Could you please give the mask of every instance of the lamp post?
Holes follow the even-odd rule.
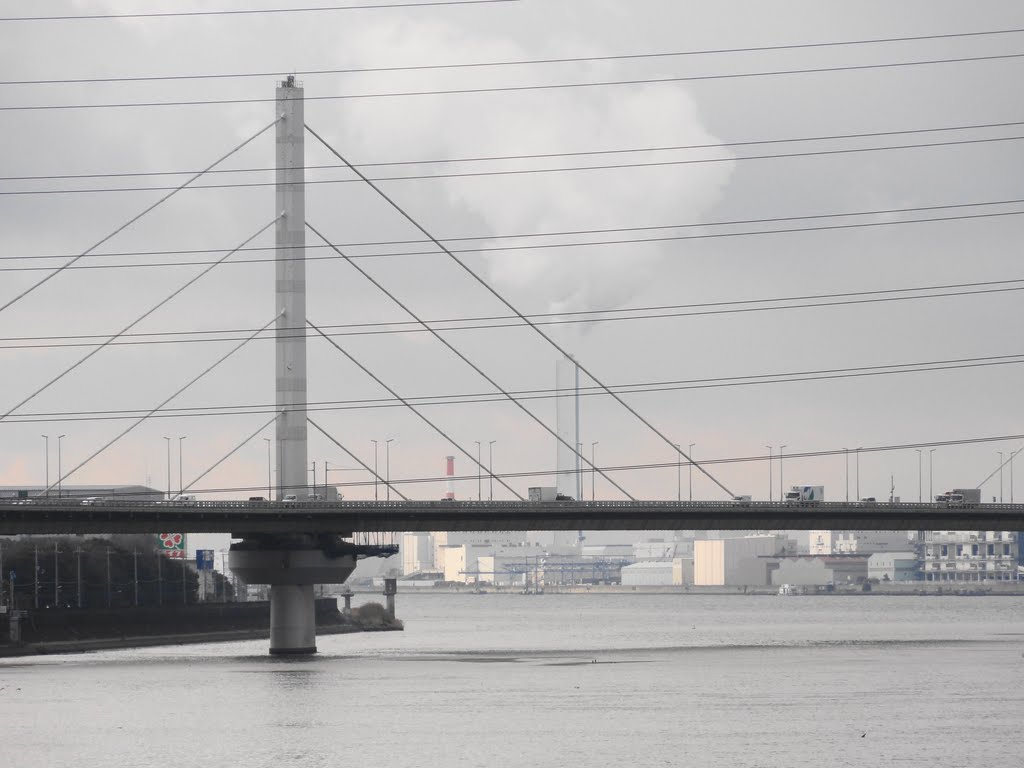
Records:
[[[846,502],[849,503],[849,449],[844,447],[843,449],[845,458],[845,471],[846,469],[845,478],[845,487]]]
[[[862,447],[858,447],[856,450],[856,497],[858,501],[861,499],[859,488],[859,457]]]
[[[477,462],[478,468],[478,492],[477,501],[482,500],[482,475],[481,452],[481,441],[474,441],[478,448]]]
[[[778,451],[778,455],[780,466],[780,502],[784,501],[784,493],[783,470],[783,449],[789,445],[780,445]]]
[[[677,450],[677,503],[681,503],[681,448],[680,444],[672,444]]]
[[[592,501],[596,500],[595,488],[596,478],[596,446],[600,441],[593,441],[591,445],[592,451],[592,456],[591,463],[592,467],[591,471],[592,479]]]
[[[1004,463],[1003,459],[1004,453],[1003,451],[997,451],[1000,460],[999,469],[1000,488],[999,497],[1000,503],[1003,503],[1003,467]]]
[[[922,501],[922,471],[923,453],[922,449],[915,449],[919,456],[919,503],[923,502]]]
[[[934,453],[936,449],[934,448],[929,450],[929,494],[930,502],[934,501],[933,484],[933,462],[932,458]]]
[[[62,434],[57,437],[58,453],[58,498],[62,497],[62,472],[61,449],[61,441],[66,435]]]
[[[489,446],[489,500],[493,500],[493,482],[494,478],[493,469],[493,445],[498,441],[493,440],[488,442]]]
[[[187,436],[179,436],[179,495],[183,493],[183,470],[182,472],[183,464],[183,448],[182,448],[184,439],[187,439]]]
[[[378,490],[378,440],[371,440],[374,446],[374,500],[379,501]]]
[[[269,501],[273,500],[272,485],[272,470],[271,447],[271,439],[267,438],[263,438],[267,445],[267,484],[268,482],[267,500]]]
[[[386,500],[390,501],[390,444],[395,438],[386,439]]]
[[[166,447],[167,459],[166,463],[167,469],[167,500],[170,501],[172,496],[171,487],[171,471],[170,467],[171,457],[171,437],[165,436],[163,438],[166,442]]]
[[[1013,457],[1023,449],[1019,449],[1013,453],[1011,450],[1009,462],[1010,470],[1010,503],[1013,504],[1014,502],[1014,490],[1013,467]]]
[[[49,496],[49,466],[48,437],[47,435],[42,435],[45,442],[44,454],[45,472],[45,489],[46,496]]]
[[[769,445],[764,446],[769,449],[769,488],[768,501],[771,501],[773,498],[773,483],[772,464],[773,456],[772,452],[774,447]]]
[[[693,497],[693,482],[692,484],[693,476],[693,449],[697,443],[692,443],[688,445],[690,459],[688,472],[689,476],[689,499],[692,503]]]

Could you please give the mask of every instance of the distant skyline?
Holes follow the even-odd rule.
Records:
[[[1023,199],[1021,126],[958,128],[1024,122],[1005,85],[1020,80],[1024,60],[1011,58],[797,74],[771,72],[1017,55],[1024,33],[913,41],[565,63],[302,76],[307,123],[358,164],[457,158],[463,162],[367,167],[376,176],[449,175],[380,184],[430,232],[463,250],[459,255],[526,314],[610,311],[656,318],[543,326],[606,383],[649,389],[622,397],[700,461],[785,454],[784,483],[823,485],[829,501],[846,498],[846,449],[907,445],[905,450],[860,455],[860,496],[918,498],[920,445],[1024,434],[1018,417],[1023,380],[1019,357],[1021,203],[983,204]],[[271,15],[0,23],[4,81],[282,72],[269,77],[0,86],[1,192],[176,186],[185,175],[75,177],[198,170],[274,119],[271,102],[90,109],[11,109],[29,105],[267,99],[288,72],[707,51],[1024,28],[1017,4],[999,1],[972,8],[953,2],[686,6],[668,1],[570,0]],[[176,289],[212,261],[274,219],[272,172],[213,174],[120,233],[89,257],[0,313],[1,414],[88,352],[89,344],[119,330]],[[231,348],[201,336],[242,338],[274,315],[272,265],[272,249],[238,253],[140,324],[133,344],[110,347],[0,423],[0,485],[44,483],[44,435],[50,435],[51,481],[56,479],[56,436],[62,434],[62,468],[73,467],[131,423],[102,412],[152,408]],[[168,407],[196,409],[232,405],[244,413],[150,419],[70,478],[68,484],[144,484],[165,489],[170,436],[172,491],[178,488],[179,447],[186,486],[270,418],[274,387],[272,344],[258,339]],[[337,168],[314,168],[307,189],[307,220],[337,243],[392,243],[350,248],[354,253],[418,252],[360,260],[360,264],[425,318],[491,318],[509,313],[446,257],[432,254],[416,232],[368,189]],[[309,399],[327,405],[313,417],[372,467],[374,446],[390,439],[390,476],[440,481],[398,486],[412,497],[441,498],[447,444],[402,408],[352,402],[389,397],[321,339],[309,339]],[[0,307],[66,260],[29,257],[77,255],[167,193],[155,191],[0,194],[1,269],[0,286]],[[579,440],[602,467],[659,465],[612,475],[636,497],[670,499],[688,495],[688,474],[671,449],[605,396],[583,397]],[[333,337],[405,396],[434,397],[489,392],[490,387],[425,333],[378,333]],[[468,450],[492,442],[497,473],[554,471],[555,441],[509,404],[460,402],[426,409]],[[405,322],[408,317],[308,234],[309,319],[321,326]],[[525,328],[446,331],[445,336],[509,390],[551,390],[558,354]],[[1024,442],[1018,439],[937,447],[931,490],[976,486]],[[197,489],[265,489],[267,428],[204,479]],[[347,498],[374,498],[373,479],[313,430],[309,461],[327,462]],[[770,467],[765,459],[708,466],[733,493],[767,497]],[[745,377],[969,360],[920,371],[757,384]],[[364,98],[357,95],[639,80],[666,80],[610,86]],[[224,170],[271,168],[274,138],[269,132],[226,162]],[[131,3],[54,1],[44,11],[51,15],[138,11]],[[892,300],[900,294],[814,299],[802,297],[924,288],[940,297]],[[476,467],[457,458],[458,498],[477,494]],[[307,165],[332,166],[338,161],[309,138]],[[712,483],[694,471],[694,498],[724,498]],[[554,429],[553,400],[524,401]],[[590,166],[628,167],[472,176],[451,175]],[[539,476],[509,480],[521,491],[556,480]],[[983,500],[1000,496],[998,473],[981,487]],[[922,496],[929,490],[928,446],[920,464]],[[928,144],[904,149],[820,154],[836,150]],[[622,498],[598,476],[598,498]],[[778,460],[772,464],[772,495],[780,491]],[[209,9],[208,3],[181,2],[175,10]],[[549,153],[549,158],[469,160]],[[870,133],[878,137],[791,141]],[[249,247],[273,246],[268,232]]]

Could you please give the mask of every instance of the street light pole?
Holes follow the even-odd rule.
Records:
[[[596,446],[600,441],[593,441],[591,445],[592,451],[592,456],[591,463],[592,467],[591,471],[592,481],[592,501],[596,501],[595,487],[596,488],[595,482],[596,480]]]
[[[768,502],[772,501],[773,497],[773,475],[772,464],[773,456],[772,452],[774,447],[769,445],[764,446],[769,449],[769,487]]]
[[[932,456],[936,449],[929,449],[929,494],[930,502],[934,501],[933,484],[933,463]]]
[[[1016,454],[1020,452],[1021,449],[1019,449],[1015,452],[1011,452],[1009,461],[1010,469],[1010,503],[1013,504],[1014,502],[1014,487],[1013,464],[1013,460]]]
[[[166,442],[166,447],[167,459],[166,463],[167,469],[167,499],[168,501],[172,498],[171,485],[171,471],[170,467],[171,457],[171,446],[170,442],[171,438],[167,436],[162,437]]]
[[[61,441],[66,435],[62,434],[57,437],[58,453],[58,498],[62,497],[62,471],[61,448]]]
[[[919,503],[923,502],[922,501],[922,467],[923,453],[922,449],[915,449],[919,456]]]
[[[844,447],[845,465],[845,471],[846,469],[845,478],[845,487],[846,502],[849,503],[849,449]]]
[[[1000,460],[999,469],[1000,488],[999,497],[1000,503],[1003,503],[1003,468],[1004,460],[1003,462],[1004,451],[997,451]]]
[[[493,469],[493,446],[497,441],[493,440],[489,442],[489,500],[493,500],[493,482],[494,478]]]
[[[858,501],[861,499],[859,488],[859,457],[862,447],[858,447],[856,450],[856,497]]]
[[[45,490],[46,496],[49,496],[49,466],[48,437],[47,435],[42,435],[45,442],[44,454],[45,470]]]
[[[379,501],[378,490],[378,440],[371,440],[374,446],[374,500]]]
[[[187,438],[187,436],[179,436],[179,495],[183,494],[183,471],[182,473],[183,463],[182,452],[183,440]]]
[[[267,444],[267,456],[268,484],[267,501],[273,501],[272,484],[272,474],[271,451],[271,440],[268,438],[262,438]]]
[[[783,470],[783,448],[788,447],[788,443],[787,445],[779,445],[779,451],[778,455],[780,466],[780,502],[784,501],[784,493]]]
[[[692,484],[693,476],[693,450],[696,444],[695,442],[688,445],[690,459],[689,462],[688,472],[689,478],[688,482],[689,484],[689,499],[692,503],[693,497],[693,482]]]
[[[680,444],[672,444],[677,450],[677,503],[681,503],[681,448]]]
[[[390,501],[390,444],[395,438],[386,439],[386,500]]]
[[[482,501],[482,475],[481,452],[481,441],[474,441],[478,447],[477,466],[478,464],[478,492],[477,501]]]

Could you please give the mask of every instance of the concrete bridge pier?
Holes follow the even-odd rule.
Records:
[[[338,551],[309,536],[250,538],[233,544],[229,556],[229,567],[246,584],[270,584],[270,653],[276,655],[296,655],[317,653],[314,584],[343,584],[356,568],[356,553]]]

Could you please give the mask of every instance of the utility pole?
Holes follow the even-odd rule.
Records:
[[[773,500],[773,474],[772,470],[773,452],[773,446],[768,445],[764,446],[769,449],[769,489],[768,500],[769,502]]]
[[[595,487],[596,473],[596,446],[600,441],[595,441],[591,443],[592,451],[592,456],[591,463],[592,467],[591,471],[592,481],[592,501],[596,501]]]
[[[62,470],[61,447],[61,440],[67,435],[62,434],[57,437],[58,453],[58,498],[62,498]]]
[[[999,501],[1002,505],[1003,501],[1003,474],[1004,458],[1003,460],[1004,452],[1002,451],[997,451],[999,458],[1000,463],[999,466],[999,474],[1000,484]]]
[[[846,502],[849,503],[849,449],[844,447],[845,465],[845,481],[846,489],[845,487]]]
[[[274,500],[272,488],[272,464],[271,439],[267,438],[262,438],[267,444],[267,500],[272,501]]]
[[[133,550],[133,570],[134,592],[134,607],[139,607],[138,576],[138,552],[137,548]]]
[[[34,552],[34,608],[39,609],[39,574],[38,551],[38,546],[37,544],[33,546]]]
[[[395,438],[386,439],[386,500],[390,502],[390,444]]]
[[[75,548],[76,558],[76,570],[77,592],[77,606],[80,610],[83,606],[82,582],[81,567],[81,556],[82,550],[80,546]]]

